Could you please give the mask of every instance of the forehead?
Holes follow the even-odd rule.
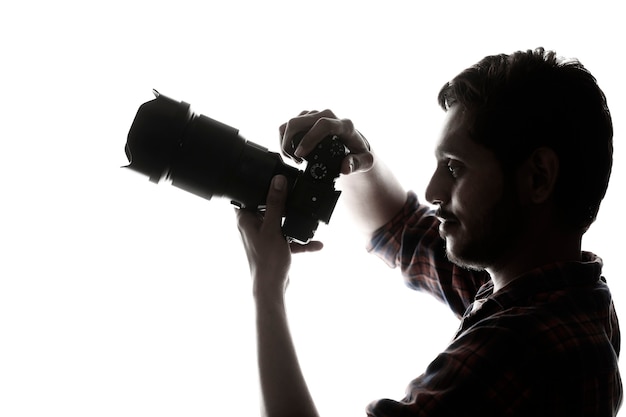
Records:
[[[460,105],[453,105],[446,113],[441,133],[435,149],[435,156],[439,159],[446,159],[450,158],[480,162],[486,159],[496,159],[491,151],[482,145],[475,142],[471,137],[472,116],[470,112]]]

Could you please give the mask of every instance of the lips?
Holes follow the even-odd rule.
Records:
[[[450,235],[458,226],[458,222],[454,221],[446,220],[440,223],[439,227],[439,231],[442,236],[446,235]]]
[[[436,211],[435,216],[443,223],[450,222],[450,223],[454,222],[458,222],[457,218],[455,216],[448,212],[440,208]]]
[[[459,223],[457,218],[450,213],[442,210],[439,208],[435,214],[440,222],[439,231],[442,236],[451,234],[452,230],[457,227]]]

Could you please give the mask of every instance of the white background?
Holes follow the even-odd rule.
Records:
[[[237,128],[248,139],[278,151],[278,126],[304,109],[332,108],[340,117],[350,117],[407,186],[422,194],[433,166],[432,150],[443,116],[435,97],[443,83],[485,55],[543,46],[565,56],[576,56],[594,73],[607,96],[614,117],[616,162],[612,182],[599,218],[585,239],[585,248],[601,255],[619,312],[626,311],[626,286],[620,264],[624,228],[621,192],[624,188],[624,24],[617,2],[593,1],[464,2],[372,1],[120,1],[5,1],[0,8],[0,121],[2,197],[0,209],[0,416],[152,416],[259,415],[253,320],[247,262],[240,243],[232,209],[226,200],[207,201],[168,186],[157,186],[122,168],[126,135],[139,104],[151,99],[151,88],[192,104],[193,109]],[[362,415],[367,402],[382,397],[401,398],[407,383],[421,372],[453,335],[458,323],[442,305],[404,287],[399,274],[366,254],[341,201],[329,226],[320,226],[317,236],[327,244],[323,252],[296,258],[288,297],[291,323],[305,373],[322,415]]]

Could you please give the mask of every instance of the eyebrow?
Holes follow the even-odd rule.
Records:
[[[468,155],[467,150],[462,147],[446,144],[442,146],[437,146],[435,150],[435,157],[438,159],[442,159],[448,157],[460,158],[465,159]]]

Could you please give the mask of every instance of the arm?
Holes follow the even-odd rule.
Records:
[[[358,227],[368,238],[378,229],[394,217],[400,210],[406,201],[407,193],[387,166],[372,153],[373,158],[371,167],[365,171],[357,171],[349,175],[345,175],[341,178],[342,204],[346,205]]]
[[[258,213],[242,210],[238,211],[238,224],[249,262],[253,280],[256,317],[258,357],[263,408],[263,415],[272,417],[293,416],[314,416],[318,415],[301,370],[288,326],[284,296],[287,285],[292,252],[319,250],[322,245],[318,242],[311,242],[306,246],[289,245],[284,238],[280,226],[287,192],[278,177],[273,180],[267,199],[267,206],[264,219]],[[398,182],[380,162],[375,160],[365,140],[353,127],[349,120],[338,120],[330,111],[300,116],[281,127],[282,138],[290,138],[298,132],[308,132],[302,140],[298,149],[292,149],[290,140],[282,142],[284,151],[298,161],[298,155],[305,155],[321,140],[330,134],[337,134],[352,152],[345,159],[341,170],[345,177],[343,198],[353,210],[358,223],[366,233],[370,233],[393,217],[405,201],[406,195]]]
[[[301,371],[289,329],[285,309],[284,296],[287,285],[292,251],[312,251],[321,249],[321,242],[312,242],[304,246],[296,245],[290,248],[281,231],[281,218],[286,198],[285,177],[275,177],[267,197],[267,206],[264,218],[254,211],[238,210],[238,225],[249,261],[253,284],[253,289],[256,312],[258,358],[262,399],[263,415],[268,417],[317,416],[316,409]]]
[[[308,154],[321,140],[330,135],[337,135],[350,150],[350,154],[343,160],[341,186],[343,193],[341,198],[342,204],[346,204],[351,212],[359,229],[368,236],[377,229],[388,221],[400,210],[406,199],[406,192],[395,177],[382,161],[374,156],[367,141],[354,127],[350,120],[337,118],[329,109],[321,112],[303,112],[297,117],[280,127],[281,143],[284,154],[297,161],[301,161],[301,157]],[[307,131],[296,150],[292,145],[292,139],[296,134]]]
[[[256,306],[257,341],[259,369],[262,398],[263,415],[270,417],[288,417],[292,416],[313,417],[318,416],[315,405],[311,397],[300,367],[289,329],[282,295],[261,294],[257,293],[255,298]]]

